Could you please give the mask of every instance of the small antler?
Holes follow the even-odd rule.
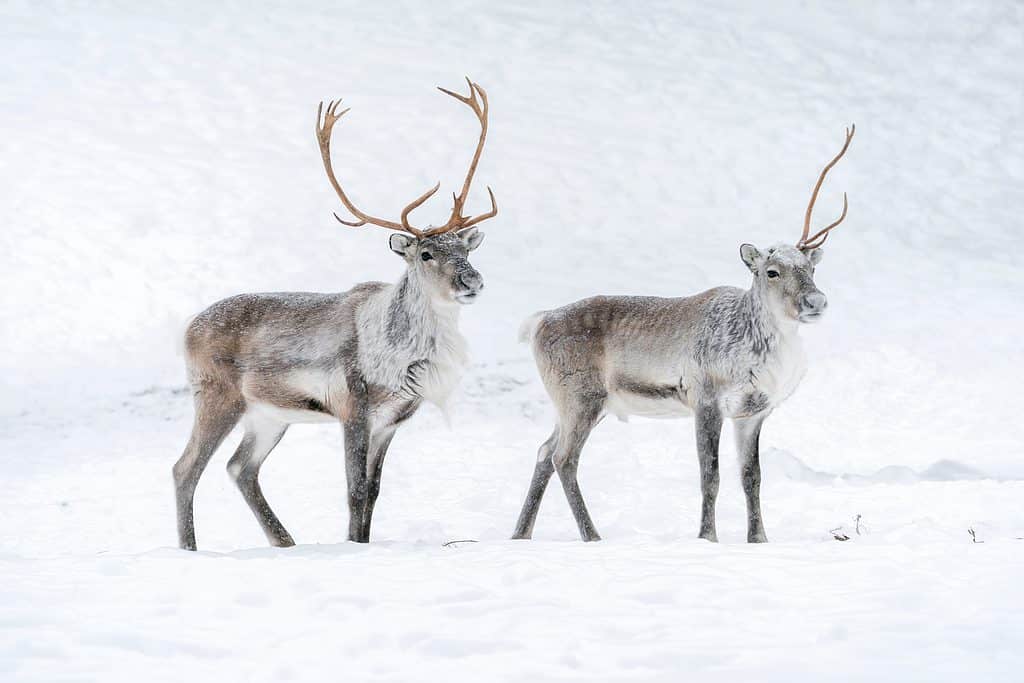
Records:
[[[496,201],[490,187],[487,188],[491,201],[491,212],[467,219],[462,212],[486,138],[488,118],[488,105],[486,93],[480,86],[466,78],[470,88],[470,97],[464,97],[446,89],[438,88],[443,92],[470,106],[480,121],[482,131],[460,195],[453,195],[454,204],[450,218],[443,226],[420,230],[411,226],[408,220],[409,214],[424,203],[439,190],[440,182],[407,205],[400,214],[400,223],[375,217],[361,211],[351,201],[342,188],[333,171],[330,153],[330,143],[333,126],[349,109],[337,111],[341,101],[331,101],[324,112],[323,102],[318,106],[316,129],[317,137],[325,170],[329,180],[345,207],[359,220],[355,222],[345,221],[335,214],[335,218],[344,225],[355,227],[371,224],[390,229],[407,232],[421,238],[470,227],[496,215],[497,211]]]
[[[846,193],[844,191],[844,204],[841,216],[835,221],[813,235],[809,237],[811,215],[819,191],[828,172],[846,152],[855,133],[855,123],[850,128],[846,129],[846,137],[844,145],[838,154],[823,168],[813,191],[805,215],[802,236],[795,246],[803,251],[817,248],[823,245],[832,229],[839,225],[846,217],[848,205]]]

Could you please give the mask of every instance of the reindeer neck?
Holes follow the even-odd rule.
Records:
[[[456,302],[439,302],[430,292],[417,271],[407,270],[396,284],[392,301],[406,308],[411,314],[420,316],[420,320],[424,322],[435,321],[457,321],[461,307]]]
[[[380,292],[380,297],[370,304],[361,317],[364,326],[361,336],[364,341],[360,348],[363,373],[368,381],[412,398],[421,398],[436,404],[444,409],[467,361],[466,342],[458,330],[458,306],[438,302],[415,272],[407,271],[398,282]]]
[[[797,335],[798,325],[795,321],[783,318],[769,303],[765,283],[755,279],[750,289],[746,291],[739,301],[740,312],[742,317],[749,322],[744,331],[756,348],[770,349],[776,346],[775,342],[782,340],[793,338]]]
[[[459,311],[458,305],[439,302],[431,295],[422,279],[413,271],[407,270],[400,279],[390,290],[385,309],[384,331],[389,345],[410,350],[415,355],[428,355],[435,344],[437,336],[445,334],[448,330],[457,330]]]

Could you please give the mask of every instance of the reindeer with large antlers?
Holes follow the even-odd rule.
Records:
[[[378,495],[384,458],[397,427],[428,400],[444,408],[466,362],[466,343],[458,329],[459,305],[473,302],[483,287],[482,277],[468,262],[468,253],[479,246],[484,236],[475,226],[498,213],[492,191],[490,211],[472,218],[462,214],[487,135],[488,101],[484,89],[468,79],[469,96],[438,88],[471,108],[480,123],[480,135],[460,194],[456,196],[449,220],[442,226],[418,229],[409,224],[409,214],[436,192],[440,184],[405,206],[398,222],[373,217],[357,208],[334,175],[330,152],[331,130],[347,110],[337,111],[341,101],[318,107],[316,133],[326,174],[343,205],[359,220],[339,222],[356,227],[369,224],[397,231],[389,236],[390,249],[406,261],[406,271],[397,283],[365,282],[344,293],[242,294],[216,303],[193,319],[186,331],[187,370],[195,402],[195,422],[187,447],[174,467],[179,541],[181,548],[196,549],[193,515],[194,488],[216,448],[239,421],[245,426],[243,439],[228,463],[229,471],[272,546],[292,546],[294,541],[266,501],[258,481],[260,467],[292,423],[338,421],[343,425],[349,512],[349,541],[368,542],[374,505]]]
[[[686,298],[598,296],[534,315],[522,324],[521,338],[530,342],[543,382],[556,408],[558,421],[551,435],[540,448],[533,476],[513,538],[530,538],[544,490],[556,469],[583,540],[600,540],[586,507],[576,478],[581,450],[593,427],[606,415],[664,417],[694,416],[703,496],[699,537],[716,542],[715,505],[719,486],[718,449],[723,417],[733,421],[748,515],[747,536],[749,543],[766,541],[760,506],[759,432],[766,417],[795,390],[805,371],[805,359],[797,332],[799,325],[819,320],[827,307],[826,296],[816,288],[813,278],[827,235],[846,217],[846,196],[841,218],[810,236],[811,213],[824,177],[845,153],[856,130],[851,127],[841,150],[821,172],[806,210],[802,236],[794,246],[780,244],[763,251],[747,243],[740,247],[741,259],[754,276],[750,290],[723,286]]]

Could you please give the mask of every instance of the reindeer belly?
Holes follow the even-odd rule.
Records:
[[[341,417],[339,410],[347,402],[347,388],[342,377],[333,378],[326,372],[314,369],[304,368],[268,377],[257,375],[248,376],[243,380],[242,392],[247,404],[247,408],[286,424],[335,422]]]
[[[669,383],[638,380],[619,377],[610,388],[606,404],[606,411],[622,420],[631,415],[654,418],[671,419],[689,416],[693,413],[688,406],[687,393],[680,382]]]
[[[270,418],[283,424],[302,424],[336,422],[338,418],[326,411],[313,408],[294,408],[284,407],[270,403],[257,401],[247,403],[247,412],[253,412]]]

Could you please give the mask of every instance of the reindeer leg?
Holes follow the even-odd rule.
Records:
[[[533,475],[525,501],[514,532],[513,539],[527,539],[531,538],[541,500],[554,470],[552,459],[552,453],[558,440],[558,428],[556,427],[549,438],[543,443],[538,451],[538,457]]]
[[[247,417],[245,434],[235,453],[228,462],[227,469],[249,507],[255,516],[270,544],[276,547],[290,547],[294,545],[294,541],[270,507],[263,494],[258,480],[259,470],[270,453],[277,445],[287,429],[288,425],[275,422],[259,420]]]
[[[759,437],[762,425],[768,414],[734,420],[734,428],[736,447],[740,460],[742,485],[745,492],[748,521],[748,543],[762,543],[767,541],[763,525],[760,504],[760,490],[761,476],[759,460]]]
[[[578,526],[583,541],[598,541],[600,537],[589,515],[579,485],[577,475],[580,454],[583,446],[592,429],[600,419],[603,411],[605,396],[593,397],[589,401],[585,395],[572,413],[568,424],[562,424],[559,429],[558,445],[552,456],[554,466],[557,471],[570,506]]]
[[[196,550],[193,509],[195,489],[204,470],[213,454],[238,421],[244,409],[244,402],[232,388],[209,385],[200,388],[195,395],[195,419],[189,441],[182,455],[172,468],[175,485],[179,547],[188,550]]]
[[[379,493],[384,459],[395,432],[394,427],[384,432],[373,435],[367,458],[367,495],[362,519],[361,536],[364,542],[369,542],[371,522],[375,503]]]
[[[368,391],[365,381],[360,378],[348,382],[349,390],[349,411],[343,423],[349,514],[349,527],[348,540],[358,542],[367,542],[363,535],[363,520],[369,488],[367,473],[367,456],[370,443],[369,406]]]
[[[698,405],[695,414],[697,447],[701,476],[702,504],[702,513],[699,537],[717,543],[717,536],[715,520],[715,505],[719,488],[719,470],[718,465],[719,443],[722,424],[722,416],[717,404],[703,403]]]

